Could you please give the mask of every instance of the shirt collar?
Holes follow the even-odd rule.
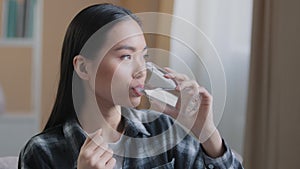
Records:
[[[147,130],[141,120],[139,116],[139,111],[134,109],[122,107],[121,110],[122,116],[124,117],[125,123],[125,134],[131,137],[136,137],[140,134],[148,136],[152,136],[151,135]],[[77,122],[76,120],[70,120],[65,123],[63,127],[63,131],[65,136],[70,142],[73,149],[78,151],[82,145],[88,135],[86,133]],[[74,152],[77,154],[80,152]]]
[[[134,109],[123,107],[121,108],[122,116],[124,117],[125,121],[125,134],[132,137],[135,137],[140,134],[148,136],[150,136],[152,135],[148,132],[138,115],[141,112],[137,112],[139,111]]]

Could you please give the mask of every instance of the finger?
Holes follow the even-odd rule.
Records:
[[[86,150],[93,151],[99,146],[102,144],[104,140],[102,136],[102,129],[99,129],[97,132],[89,136],[88,135],[88,139],[90,139],[90,140],[85,146]]]
[[[108,149],[108,150],[104,152],[102,156],[100,158],[101,161],[107,163],[113,156],[113,151],[110,149]]]
[[[102,128],[99,129],[92,133],[87,133],[87,134],[90,138],[94,137],[97,133],[101,135],[102,135]]]
[[[97,132],[101,132],[102,134],[102,129],[97,130],[96,132],[89,134],[86,132],[87,137],[83,145],[81,146],[83,147],[87,145],[92,139],[96,134]]]
[[[202,104],[211,104],[211,103],[213,99],[212,95],[203,87],[200,86],[199,89],[199,93],[201,94],[202,100]]]
[[[184,81],[177,86],[176,89],[180,91],[182,91],[186,89],[190,89],[194,91],[192,91],[193,93],[194,94],[199,93],[199,86],[197,82],[193,80],[187,80],[189,81]]]
[[[176,71],[168,67],[164,67],[164,70],[169,73],[178,73]]]
[[[180,84],[180,91],[181,95],[180,96],[180,100],[178,100],[176,108],[180,110],[179,112],[180,112],[191,115],[196,115],[195,112],[196,114],[198,110],[201,102],[199,90],[199,86],[196,81],[192,80],[188,81],[185,81]]]
[[[204,87],[200,86],[197,88],[199,89],[199,93],[206,95],[211,95]]]
[[[103,144],[97,147],[94,151],[94,155],[98,157],[98,158],[103,155],[104,152],[108,150],[108,145],[104,143]]]
[[[112,168],[114,167],[116,163],[116,159],[115,158],[111,158],[106,164],[106,168],[110,169],[114,169]]]
[[[90,164],[93,166],[97,164],[100,160],[100,158],[104,153],[107,149],[108,148],[107,144],[102,144],[102,145],[97,147],[92,154],[90,158]],[[103,164],[105,164],[104,161]]]
[[[97,130],[95,133],[89,134],[87,134],[87,137],[83,145],[82,144],[82,149],[86,148],[88,145],[89,143],[90,145],[90,143],[93,139],[93,138],[97,136],[97,132],[99,132],[100,136],[102,133],[102,129]]]
[[[189,77],[187,75],[178,73],[167,73],[169,74],[165,74],[164,77],[167,77],[165,78],[171,79],[177,82],[178,83],[183,82],[181,81],[189,80]]]
[[[165,74],[165,76],[166,78],[173,79],[177,82],[180,82],[185,80],[189,80],[189,77],[188,76],[184,74],[178,73],[172,69],[167,67],[165,68],[164,69],[169,73]]]
[[[86,151],[87,146],[86,146],[91,140],[91,138],[87,137],[83,145],[80,149],[79,157],[81,157],[82,159],[82,157],[86,159],[92,155],[92,152],[90,151]]]

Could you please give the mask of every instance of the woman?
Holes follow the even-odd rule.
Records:
[[[134,109],[141,101],[141,90],[145,82],[146,74],[144,70],[147,53],[147,48],[139,19],[128,10],[111,4],[100,4],[91,6],[81,11],[73,20],[69,26],[65,37],[62,51],[60,80],[56,100],[51,115],[43,132],[30,139],[20,154],[19,161],[19,168],[76,168],[80,169],[127,168],[243,168],[213,125],[211,112],[212,98],[208,92],[194,81],[190,80],[185,76],[167,68],[165,77],[174,80],[178,85],[175,89],[182,94],[175,108],[165,110],[165,114],[147,110],[138,110]],[[195,93],[203,99],[192,116],[184,114],[186,102],[182,101],[194,97]],[[194,137],[187,133],[185,129],[190,129]],[[178,117],[180,124],[173,119]]]

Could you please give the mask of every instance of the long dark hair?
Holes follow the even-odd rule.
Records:
[[[76,15],[70,24],[68,28],[64,39],[61,56],[60,74],[60,78],[55,102],[50,116],[44,130],[54,127],[58,125],[62,124],[68,120],[73,119],[78,122],[73,100],[72,95],[72,80],[74,69],[73,64],[73,60],[75,56],[79,55],[83,47],[90,37],[98,30],[111,22],[116,21],[128,16],[140,24],[139,19],[128,10],[124,8],[111,4],[106,3],[104,4],[99,4],[90,6],[84,9]]]

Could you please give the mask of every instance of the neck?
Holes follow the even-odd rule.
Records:
[[[103,130],[102,135],[105,141],[109,142],[113,142],[118,141],[124,129],[124,126],[121,120],[121,107],[117,105],[112,104],[104,99],[98,98],[96,100],[95,96],[91,97],[90,96],[92,95],[89,95],[85,97],[85,103],[84,103],[80,112],[79,120],[83,128],[86,132],[90,134],[96,131],[101,128]]]
[[[121,122],[121,107],[117,105],[111,105],[103,100],[97,99],[97,100],[100,110],[102,118],[106,123],[104,123],[109,125],[105,126],[101,126],[104,128],[111,128],[115,130],[118,130],[120,122]],[[108,126],[110,127],[107,127]]]

